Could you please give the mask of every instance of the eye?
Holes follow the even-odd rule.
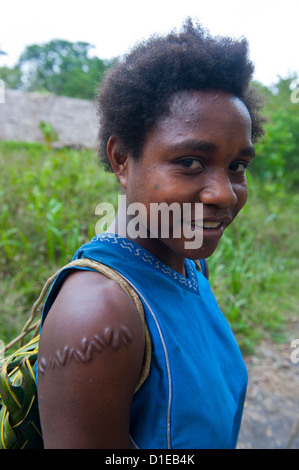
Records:
[[[201,169],[203,166],[202,162],[194,158],[186,158],[184,159],[179,161],[179,164],[185,168],[191,169],[193,170],[197,169]]]
[[[231,170],[237,173],[244,173],[249,166],[248,163],[240,161],[236,162],[235,162],[230,165],[230,170]]]

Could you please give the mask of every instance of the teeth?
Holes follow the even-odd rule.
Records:
[[[194,220],[193,225],[200,228],[211,229],[213,229],[218,228],[221,224],[221,222],[210,222],[206,221],[206,222],[201,221],[195,222]]]
[[[196,226],[202,228],[203,228],[203,222],[201,221],[199,222],[194,222],[194,226]]]
[[[214,229],[220,226],[221,224],[221,222],[204,222],[203,225],[204,228],[209,229]]]

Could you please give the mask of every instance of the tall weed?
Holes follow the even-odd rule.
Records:
[[[0,142],[0,196],[1,200],[0,213],[0,289],[1,299],[5,298],[0,307],[0,339],[6,339],[19,330],[30,307],[46,279],[59,267],[68,262],[78,247],[93,236],[96,222],[95,209],[99,202],[117,203],[118,185],[114,176],[105,174],[98,165],[96,152],[67,149],[51,150],[45,146],[37,144],[25,144]]]

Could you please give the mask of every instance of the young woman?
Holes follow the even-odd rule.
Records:
[[[180,32],[153,38],[139,45],[113,67],[101,85],[98,99],[100,120],[100,156],[106,168],[115,173],[121,185],[125,207],[110,229],[79,249],[73,259],[89,258],[113,268],[133,285],[142,300],[146,322],[146,328],[134,303],[115,282],[92,270],[78,269],[66,270],[56,279],[45,305],[39,355],[39,405],[45,448],[140,448],[155,449],[235,448],[237,440],[247,385],[247,372],[233,333],[218,306],[209,286],[206,259],[214,252],[226,227],[231,224],[247,200],[246,169],[254,157],[253,143],[262,133],[262,121],[257,100],[249,88],[253,67],[247,56],[246,40],[234,41],[227,38],[213,38],[188,19]],[[158,218],[154,235],[151,231],[151,210],[162,204],[176,209],[176,217]],[[141,212],[138,230],[132,231],[136,203]],[[146,378],[139,387],[139,378],[144,372],[145,355],[148,369]],[[199,243],[190,244],[191,234]],[[167,225],[168,233],[162,231],[162,224]],[[182,231],[177,237],[177,224]]]

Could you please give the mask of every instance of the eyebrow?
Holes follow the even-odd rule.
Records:
[[[193,139],[188,139],[181,142],[176,143],[169,145],[169,149],[173,151],[184,151],[187,149],[189,149],[193,151],[213,151],[217,149],[216,145],[210,142],[204,141],[200,141]]]
[[[172,144],[169,146],[169,150],[176,152],[182,151],[186,151],[186,149],[193,151],[198,151],[209,152],[217,150],[217,145],[213,143],[206,141],[200,141],[193,139],[189,139],[184,141]],[[238,153],[238,156],[248,156],[255,157],[255,149],[253,145],[241,149]]]
[[[241,156],[248,156],[255,157],[255,148],[252,144],[251,146],[245,148],[240,151],[239,154]]]

